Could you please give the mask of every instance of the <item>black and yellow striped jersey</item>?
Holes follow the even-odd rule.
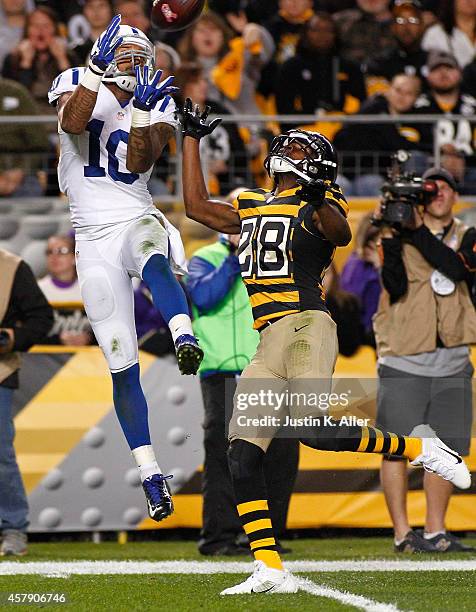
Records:
[[[254,317],[254,328],[260,330],[269,320],[306,310],[326,310],[322,286],[322,278],[334,255],[335,247],[315,227],[312,220],[314,208],[309,204],[302,201],[297,193],[298,186],[275,195],[270,190],[258,189],[242,192],[234,203],[241,220],[241,233],[238,251],[242,277],[247,289]],[[326,190],[326,200],[337,207],[347,217],[348,205],[340,189],[336,186]]]

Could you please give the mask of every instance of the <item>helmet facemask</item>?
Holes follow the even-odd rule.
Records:
[[[283,173],[292,173],[305,180],[320,179],[335,182],[337,175],[337,162],[335,152],[330,142],[319,133],[295,129],[282,134],[274,139],[271,145],[270,151],[264,162],[265,167],[270,177],[276,179],[276,174]],[[286,156],[282,151],[292,143],[297,144],[306,156],[299,160]]]
[[[119,88],[132,93],[137,85],[134,67],[138,65],[149,67],[149,74],[155,70],[154,47],[145,34],[136,28],[132,28],[128,26],[120,26],[117,38],[122,37],[123,41],[116,51],[115,57],[106,70],[103,77],[103,82],[116,84]],[[120,70],[119,65],[125,61],[130,62],[130,69],[126,70]],[[133,44],[135,48],[128,47]],[[92,52],[94,52],[94,46]]]

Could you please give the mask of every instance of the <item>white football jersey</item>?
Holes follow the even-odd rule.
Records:
[[[101,84],[94,110],[85,132],[79,135],[67,134],[58,126],[61,149],[58,170],[59,186],[69,199],[73,227],[94,230],[94,226],[103,226],[131,220],[147,214],[156,212],[147,186],[152,170],[141,174],[129,172],[126,167],[127,143],[131,127],[132,111],[132,100],[121,104],[114,95],[105,85]],[[80,83],[86,69],[82,67],[68,69],[60,74],[53,82],[48,95],[50,104],[54,102],[65,92],[72,92]],[[162,122],[177,128],[176,107],[171,96],[166,96],[151,112],[151,124]]]

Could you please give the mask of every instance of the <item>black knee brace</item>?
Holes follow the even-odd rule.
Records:
[[[265,454],[263,450],[258,446],[254,444],[241,439],[238,439],[231,442],[227,453],[230,472],[233,480],[249,478],[256,474],[262,467]]]

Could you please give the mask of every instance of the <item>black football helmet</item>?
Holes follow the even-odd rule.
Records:
[[[277,173],[290,172],[306,180],[319,179],[328,180],[334,183],[336,180],[338,167],[336,151],[330,141],[320,133],[298,129],[292,129],[274,138],[271,144],[270,150],[264,162],[265,169],[270,177],[274,178]],[[307,156],[301,160],[295,160],[283,154],[283,149],[292,142],[298,143]]]

